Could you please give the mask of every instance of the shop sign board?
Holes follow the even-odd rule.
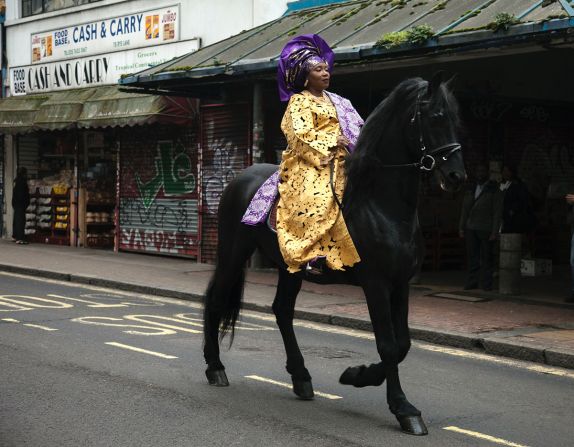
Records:
[[[180,40],[179,13],[179,5],[108,18],[34,34],[31,37],[31,64],[36,64],[96,55],[125,50],[176,42]]]
[[[116,84],[122,75],[138,72],[170,60],[175,57],[195,51],[199,48],[199,41],[194,39],[156,47],[117,52],[72,60],[10,68],[10,89],[13,96],[79,88]]]

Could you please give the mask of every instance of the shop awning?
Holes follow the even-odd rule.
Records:
[[[562,39],[574,29],[574,2],[570,0],[379,0],[357,0],[336,3],[325,6],[297,11],[199,50],[123,78],[119,84],[151,91],[188,91],[196,85],[219,85],[228,81],[241,79],[252,80],[256,76],[274,76],[280,52],[283,46],[291,37],[299,34],[318,33],[333,47],[336,57],[336,63],[350,65],[373,61],[383,61],[438,55],[532,43],[546,44],[550,39]]]
[[[198,111],[198,103],[196,99],[168,96],[163,96],[121,92],[117,86],[104,86],[91,88],[52,92],[40,95],[19,96],[0,99],[0,134],[18,134],[41,130],[64,130],[74,128],[88,128],[119,127],[163,123],[177,125],[190,125]]]
[[[50,98],[48,95],[34,95],[30,96],[12,97],[0,100],[0,134],[20,134],[29,132],[34,130],[34,122],[37,112],[43,103]]]
[[[78,127],[85,128],[118,127],[155,124],[153,123],[166,123],[176,125],[186,125],[191,123],[198,110],[198,104],[196,99],[168,96],[162,96],[147,94],[128,93],[121,91],[115,86],[97,88],[93,95],[85,101],[82,112],[77,120]]]
[[[34,130],[63,130],[77,127],[77,122],[83,110],[85,102],[97,92],[98,88],[88,88],[86,89],[81,89],[57,92],[51,93],[48,100],[41,104],[34,118]]]

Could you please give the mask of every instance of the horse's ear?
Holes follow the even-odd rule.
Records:
[[[428,90],[428,95],[429,97],[439,90],[439,88],[444,79],[445,72],[441,70],[435,73],[431,79],[429,83]]]
[[[445,83],[445,85],[449,91],[455,90],[454,89],[455,85],[458,79],[458,73],[455,73],[453,76],[448,79]]]

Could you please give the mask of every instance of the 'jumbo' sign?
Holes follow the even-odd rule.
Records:
[[[100,20],[32,35],[31,47],[33,64],[89,56],[116,51],[175,42],[179,40],[179,6],[171,6],[171,7],[114,17],[104,20]]]
[[[198,39],[192,39],[158,47],[118,52],[97,56],[66,61],[10,68],[10,89],[13,96],[102,85],[117,83],[121,75],[135,73],[198,49]]]

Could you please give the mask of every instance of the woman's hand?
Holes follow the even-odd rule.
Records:
[[[339,135],[337,138],[337,146],[344,148],[345,148],[350,145],[350,142],[347,137],[343,135]]]
[[[574,204],[574,194],[567,194],[569,195],[565,195],[567,196],[565,197],[568,204]]]
[[[335,154],[336,153],[332,151],[328,156],[324,157],[321,158],[320,163],[321,166],[325,166],[329,164],[332,159],[334,158]]]

